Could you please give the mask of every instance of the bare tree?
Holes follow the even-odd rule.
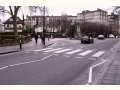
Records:
[[[16,21],[18,13],[18,12],[21,6],[8,6],[8,8],[7,10],[4,6],[0,6],[0,12],[4,13],[8,13],[11,17],[13,20],[13,29],[16,36],[17,34],[17,19]]]
[[[119,15],[120,15],[120,6],[114,6],[113,13],[115,13]]]

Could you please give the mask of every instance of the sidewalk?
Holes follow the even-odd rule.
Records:
[[[42,44],[41,43],[41,39],[38,39],[38,41],[37,46],[34,40],[34,39],[33,37],[32,41],[29,42],[25,44],[22,44],[22,50],[26,50],[39,49],[43,48]],[[0,55],[3,54],[11,53],[15,52],[19,52],[20,50],[20,46],[18,45],[14,46],[10,46],[0,47]],[[47,38],[46,40],[46,46],[48,46],[54,44],[54,42],[58,40],[59,39],[50,39],[49,42]]]
[[[105,74],[102,75],[102,78],[99,80],[98,81],[96,84],[99,85],[120,85],[120,41],[113,50],[113,54],[112,52],[108,60],[110,61],[108,62],[107,62],[106,66],[102,69],[106,69],[105,72],[101,72]]]

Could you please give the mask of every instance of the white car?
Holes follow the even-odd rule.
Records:
[[[113,34],[109,34],[109,38],[114,38],[115,36]]]
[[[98,37],[96,38],[101,39],[105,39],[104,35],[98,35]]]

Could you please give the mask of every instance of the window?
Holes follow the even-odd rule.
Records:
[[[9,28],[13,28],[13,24],[8,25],[11,27]]]
[[[22,28],[22,25],[20,24],[19,23],[17,27],[19,28]]]
[[[6,27],[9,27],[9,24],[6,24]]]

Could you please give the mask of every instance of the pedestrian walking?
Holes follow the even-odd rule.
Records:
[[[40,35],[41,41],[42,46],[45,47],[45,37],[42,35]]]
[[[38,35],[36,34],[34,35],[35,41],[36,45],[38,41]]]
[[[45,45],[45,37],[42,37],[42,44]]]

